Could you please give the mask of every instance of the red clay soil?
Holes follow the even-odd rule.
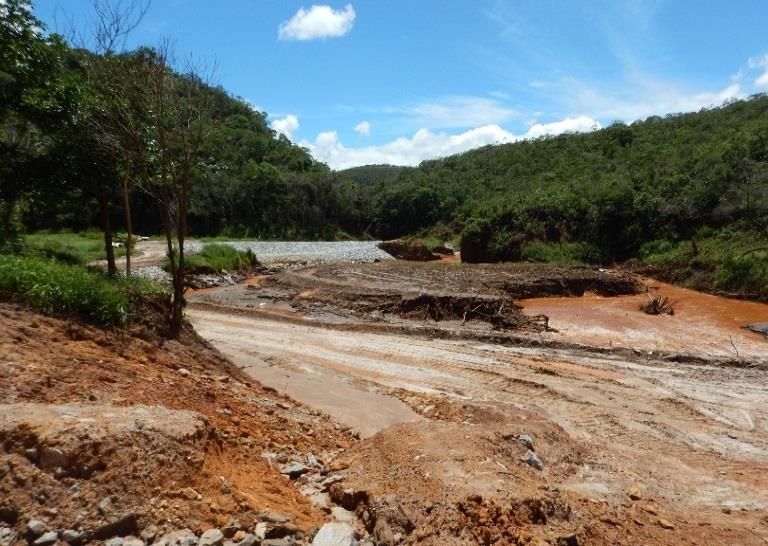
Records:
[[[198,532],[213,526],[223,526],[236,519],[244,526],[252,526],[264,511],[285,514],[308,537],[328,517],[310,505],[276,466],[313,453],[322,464],[353,444],[354,438],[323,416],[249,380],[188,328],[181,341],[164,341],[138,329],[129,333],[107,331],[40,315],[15,306],[0,304],[0,403],[7,404],[0,439],[0,519],[14,524],[21,537],[29,518],[44,519],[52,529],[85,528],[92,531],[109,524],[110,517],[135,519],[127,524],[131,533],[154,524],[162,531],[188,527]],[[143,430],[102,438],[47,430],[46,423],[13,425],[12,407],[20,409],[16,421],[23,422],[30,403],[45,404],[64,415],[69,405],[84,406],[102,414],[104,428],[123,410],[139,405],[162,407],[171,419],[184,419],[186,414],[172,410],[188,410],[204,425],[194,439],[178,440],[162,433],[162,424],[147,416]],[[40,450],[64,450],[71,458],[94,457],[90,472],[46,468]],[[98,503],[109,496],[109,513],[95,510]],[[116,409],[103,413],[103,407]]]
[[[649,296],[645,294],[619,296],[610,298],[589,294],[582,297],[544,297],[519,301],[529,315],[547,315],[553,328],[558,332],[545,334],[554,339],[597,346],[623,347],[651,351],[663,350],[722,357],[740,358],[761,357],[768,354],[768,344],[763,335],[744,329],[747,324],[768,322],[768,304],[721,297],[671,285],[651,279],[645,279],[650,296],[668,297],[674,308],[674,315],[647,315],[639,310],[641,304],[647,301]]]

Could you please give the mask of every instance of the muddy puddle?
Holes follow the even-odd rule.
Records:
[[[579,297],[554,297],[527,299],[519,301],[527,315],[548,315],[551,328],[558,330],[543,335],[555,339],[590,345],[631,348],[646,351],[670,351],[711,356],[740,358],[763,357],[768,355],[768,342],[764,335],[745,329],[748,324],[768,322],[768,304],[725,298],[678,287],[650,279],[645,279],[652,295],[667,296],[674,304],[675,314],[652,316],[639,311],[639,305],[648,299],[646,295],[607,297],[589,294]]]

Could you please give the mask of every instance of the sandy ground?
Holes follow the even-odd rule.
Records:
[[[634,282],[608,272],[519,266],[474,268],[452,264],[418,265],[395,262],[371,265],[336,265],[288,272],[191,297],[189,316],[197,331],[252,377],[349,425],[364,437],[363,445],[352,452],[345,486],[364,490],[372,507],[382,499],[397,498],[419,530],[407,535],[407,544],[764,544],[768,537],[768,370],[766,339],[742,327],[768,318],[768,306],[710,296],[642,279],[654,294],[668,295],[676,304],[675,316],[649,316],[638,310],[645,293],[607,297],[606,293],[628,293]],[[502,298],[511,293],[527,315],[548,315],[551,331],[499,330],[482,321],[433,321],[391,312],[382,303],[426,293]],[[533,471],[521,460],[525,451],[514,440],[519,433],[532,436],[544,470]],[[518,518],[523,506],[543,502],[545,527],[528,526],[537,519]],[[518,299],[551,291],[561,297]]]
[[[162,265],[167,254],[167,244],[163,241],[158,241],[148,240],[146,241],[138,241],[135,246],[131,258],[131,265],[132,269],[152,267],[158,267]],[[126,256],[115,258],[116,267],[121,271],[125,270],[126,264]],[[106,260],[100,260],[92,263],[95,265],[106,268]]]
[[[647,496],[697,525],[712,526],[709,544],[731,543],[715,537],[717,529],[738,528],[744,544],[759,544],[768,534],[763,517],[768,504],[768,372],[765,368],[673,363],[563,350],[519,348],[472,341],[444,340],[363,332],[332,331],[324,328],[194,309],[189,313],[196,330],[257,380],[327,412],[368,436],[378,430],[382,435],[393,422],[411,422],[420,417],[387,399],[387,393],[405,392],[443,399],[455,404],[489,408],[503,416],[523,409],[560,428],[563,433],[560,442],[575,441],[588,455],[565,476],[557,477],[557,486],[593,501],[620,504],[629,488],[639,486]],[[444,439],[421,434],[418,441],[422,450],[438,450]],[[467,424],[467,442],[477,432]],[[470,472],[468,480],[485,481]]]

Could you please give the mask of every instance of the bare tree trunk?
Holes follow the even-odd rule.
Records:
[[[132,231],[132,223],[130,205],[128,184],[130,173],[130,171],[127,167],[123,179],[123,196],[126,219],[127,238],[126,243],[126,269],[125,267],[126,277],[130,277],[131,273],[131,247],[133,234]]]
[[[106,190],[102,187],[99,191],[99,202],[101,211],[102,225],[104,233],[104,239],[107,263],[107,273],[109,277],[113,277],[117,275],[117,270],[114,253],[111,223],[109,215],[109,205]]]

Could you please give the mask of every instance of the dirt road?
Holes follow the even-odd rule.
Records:
[[[557,487],[596,502],[620,506],[630,488],[639,487],[643,495],[669,511],[694,526],[704,526],[710,544],[727,543],[760,544],[768,535],[764,514],[768,504],[768,371],[761,366],[740,368],[627,359],[615,355],[536,348],[513,347],[470,341],[430,339],[354,331],[333,331],[319,327],[192,309],[189,314],[196,330],[259,381],[329,413],[367,436],[394,424],[423,418],[399,401],[403,399],[422,414],[429,414],[429,400],[443,401],[450,407],[472,407],[509,417],[522,410],[554,425],[550,457],[557,460],[560,447],[574,441],[585,457],[556,479]],[[489,481],[479,459],[474,471],[463,471],[464,480],[480,487]],[[421,434],[419,450],[434,451],[445,438]],[[470,421],[464,422],[467,444],[480,432]],[[721,535],[729,529],[740,534],[736,542],[729,542]],[[535,437],[545,430],[534,426],[529,432]],[[456,464],[446,457],[442,466]]]
[[[158,267],[162,265],[167,254],[167,247],[165,241],[154,241],[149,240],[137,242],[131,256],[131,265],[132,269],[146,268],[151,267]],[[116,267],[121,271],[125,270],[126,262],[125,256],[115,258]],[[92,264],[106,269],[106,260],[99,260]]]

